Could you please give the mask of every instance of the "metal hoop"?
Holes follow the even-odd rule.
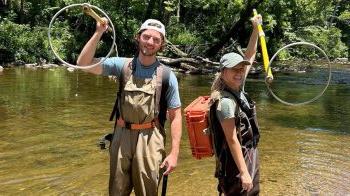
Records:
[[[94,67],[102,63],[112,54],[115,43],[116,36],[115,33],[115,29],[113,24],[111,20],[104,11],[99,8],[95,6],[85,3],[83,4],[75,4],[69,5],[63,8],[56,13],[51,20],[49,25],[48,34],[49,41],[50,47],[57,59],[62,63],[70,67],[76,68],[79,69],[89,69]],[[71,64],[65,61],[59,57],[59,56],[53,48],[53,46],[51,40],[51,31],[52,25],[59,14],[65,10],[74,7],[81,6],[85,6],[87,5],[99,11],[108,19],[109,23],[109,24],[112,28],[113,38],[113,43],[109,52],[106,56],[105,58],[100,58],[102,59],[98,62],[94,64],[86,66],[80,66]]]
[[[290,103],[281,99],[277,95],[273,93],[272,88],[271,90],[270,85],[265,79],[265,82],[269,91],[275,99],[276,99],[280,102],[287,105],[296,106],[307,104],[312,102],[316,100],[323,95],[330,83],[331,79],[331,66],[330,61],[328,57],[324,51],[320,48],[314,44],[306,42],[296,42],[287,45],[279,49],[272,57],[269,62],[267,70],[269,69],[273,61],[281,51],[289,47],[291,47],[297,45],[303,45],[310,46],[315,48],[323,54],[327,61],[328,66],[329,70],[328,79],[327,83],[322,91],[317,95],[311,99],[307,101],[298,103]]]

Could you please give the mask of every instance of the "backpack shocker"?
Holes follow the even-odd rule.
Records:
[[[186,120],[186,124],[191,148],[193,158],[200,159],[203,157],[210,157],[214,154],[212,145],[212,141],[210,131],[208,128],[209,126],[208,117],[210,97],[208,96],[200,96],[184,109],[185,116]]]
[[[219,101],[211,102],[210,96],[200,96],[184,109],[186,120],[186,125],[191,146],[192,156],[197,159],[201,159],[203,157],[209,157],[214,155],[214,150],[217,156],[221,156],[221,152],[223,145],[223,140],[220,138],[225,138],[222,128],[218,119],[216,116],[216,106]],[[247,102],[246,104],[243,99],[232,93],[230,93],[241,110],[235,122],[237,130],[237,136],[242,147],[243,154],[247,148],[255,148],[258,144],[260,135],[259,128],[256,116],[255,106],[255,102],[252,101],[246,93],[245,95]]]

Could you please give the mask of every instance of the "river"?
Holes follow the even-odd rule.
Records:
[[[114,102],[117,83],[107,77],[95,76],[79,71],[70,72],[62,68],[42,69],[6,68],[0,76],[0,185],[1,195],[108,195],[109,159],[108,150],[100,150],[97,144],[100,137],[112,131],[113,123],[108,121]],[[261,195],[350,195],[350,71],[350,69],[334,70],[332,82],[323,96],[314,102],[303,106],[287,106],[276,101],[268,92],[262,78],[248,78],[246,89],[257,103],[259,124],[261,128],[261,141],[259,145],[261,165]],[[183,133],[178,166],[168,179],[167,195],[216,195],[216,180],[213,176],[214,170],[214,157],[197,160],[192,157],[187,132],[183,123]],[[198,96],[208,94],[213,76],[196,76],[178,74],[180,92],[183,108]],[[168,150],[170,142],[166,143]]]

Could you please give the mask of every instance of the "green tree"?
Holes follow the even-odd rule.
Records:
[[[252,9],[255,8],[262,14],[264,22],[263,26],[266,36],[268,49],[270,54],[274,53],[281,47],[292,42],[301,41],[312,42],[320,46],[328,52],[332,58],[350,56],[349,48],[350,42],[350,5],[350,1],[346,0],[271,0],[267,1],[261,0],[161,0],[95,0],[90,3],[104,10],[111,19],[116,31],[116,42],[120,54],[125,56],[132,55],[135,51],[134,35],[142,22],[147,18],[153,18],[161,20],[166,26],[168,40],[193,56],[202,56],[217,60],[221,53],[232,49],[232,45],[239,46],[246,46],[251,32],[251,25],[249,19],[252,15]],[[17,60],[32,62],[40,58],[50,60],[54,59],[47,44],[47,27],[54,14],[60,9],[68,5],[85,2],[70,0],[7,0],[7,5],[0,10],[0,52],[5,53]],[[61,40],[55,40],[55,47],[59,48],[60,55],[70,61],[74,61],[80,50],[95,29],[95,22],[78,9],[63,12],[55,23],[55,34],[60,35]],[[111,39],[107,33],[103,38],[98,55],[103,55],[107,53],[110,47]],[[172,56],[171,52],[164,52],[165,55]]]

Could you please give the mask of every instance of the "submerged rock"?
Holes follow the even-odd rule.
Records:
[[[59,65],[55,64],[49,63],[48,64],[44,64],[43,63],[42,68],[46,69],[59,67],[57,66]]]
[[[347,58],[337,58],[336,57],[335,62],[343,62],[344,63],[349,62],[349,59]]]
[[[75,68],[71,67],[69,67],[66,69],[70,72],[74,72]]]
[[[25,64],[24,67],[30,69],[36,69],[37,64],[36,63],[32,63],[30,64]]]

